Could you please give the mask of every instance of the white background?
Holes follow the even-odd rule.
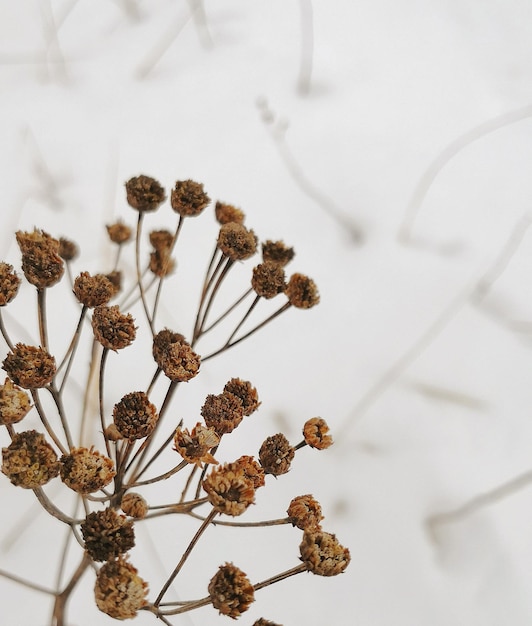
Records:
[[[309,94],[297,90],[302,41],[310,32],[300,21],[309,1],[204,2],[204,11],[193,0],[81,0],[9,2],[0,1],[0,257],[19,267],[13,231],[36,227],[79,241],[82,253],[75,270],[106,270],[112,261],[102,225],[120,217],[132,224],[136,216],[125,204],[123,182],[139,172],[157,177],[169,189],[177,178],[201,180],[210,196],[241,207],[261,239],[282,238],[298,251],[291,270],[310,274],[319,286],[322,303],[310,312],[290,311],[254,339],[203,367],[202,376],[176,400],[175,415],[193,427],[205,393],[218,393],[232,375],[248,379],[257,386],[263,405],[235,436],[234,454],[255,454],[263,438],[281,428],[296,444],[304,419],[321,414],[330,423],[337,445],[324,453],[302,449],[289,475],[270,481],[248,518],[282,517],[291,496],[312,492],[325,508],[324,526],[350,548],[353,561],[345,574],[331,580],[302,575],[258,593],[256,602],[239,623],[250,624],[260,616],[288,626],[332,623],[341,626],[526,626],[532,620],[532,501],[527,489],[428,533],[426,518],[450,510],[530,469],[532,462],[531,326],[532,114],[532,4],[527,0],[313,0],[313,70]],[[297,564],[299,532],[285,527],[264,532],[211,529],[174,592],[176,598],[203,597],[208,580],[224,560],[233,560],[255,581]],[[5,532],[0,565],[41,583],[53,579],[53,555],[58,553],[56,527],[4,478],[0,483],[2,526]],[[167,299],[163,314],[175,330],[187,327],[196,296],[191,257],[203,244],[205,264],[217,230],[211,215],[185,226],[174,300]],[[131,558],[148,580],[164,580],[198,524],[176,519],[140,536]],[[48,624],[49,601],[0,578],[1,624],[19,626]],[[87,574],[71,604],[71,626],[113,623],[92,606],[92,574]],[[35,335],[33,299],[25,309],[16,301],[5,313],[14,335]],[[230,623],[208,607],[183,618],[175,624]],[[69,334],[76,315],[59,309],[51,322],[59,336]],[[175,217],[167,206],[151,223],[172,228]],[[140,615],[137,624],[154,623],[151,615]]]

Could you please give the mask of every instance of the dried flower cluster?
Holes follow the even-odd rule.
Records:
[[[66,603],[86,569],[95,570],[94,597],[97,607],[113,619],[131,619],[143,610],[168,626],[182,613],[209,604],[222,615],[237,619],[251,606],[261,588],[303,571],[327,577],[343,572],[351,560],[348,550],[322,528],[322,507],[311,494],[296,496],[279,519],[253,522],[252,526],[290,525],[303,534],[299,562],[294,548],[294,568],[257,583],[231,562],[224,563],[199,591],[199,598],[171,603],[166,593],[192,557],[203,532],[221,532],[217,517],[225,518],[224,525],[237,527],[270,481],[289,472],[301,448],[326,449],[333,443],[326,420],[314,416],[302,426],[303,440],[293,445],[282,432],[267,437],[258,450],[227,462],[219,454],[226,440],[262,406],[254,384],[233,374],[224,385],[197,399],[198,412],[183,419],[174,395],[180,387],[197,394],[198,386],[188,385],[210,359],[236,346],[289,309],[310,309],[320,301],[315,282],[300,272],[286,277],[286,266],[294,259],[294,249],[279,241],[260,242],[253,230],[244,225],[246,214],[231,204],[216,202],[213,211],[219,233],[212,240],[213,252],[202,283],[198,287],[199,302],[190,334],[158,324],[158,304],[170,275],[178,285],[181,269],[175,257],[185,220],[203,214],[212,202],[200,183],[190,180],[177,181],[169,194],[156,179],[142,174],[126,182],[126,201],[136,211],[136,229],[120,219],[105,228],[116,253],[114,266],[93,274],[74,267],[79,255],[78,245],[66,238],[55,238],[41,230],[16,233],[22,274],[36,291],[38,336],[28,343],[13,341],[1,313],[8,305],[16,313],[17,297],[22,281],[13,264],[0,261],[0,329],[7,348],[1,365],[7,376],[0,388],[0,427],[7,444],[2,449],[2,472],[13,485],[33,491],[45,511],[62,523],[71,542],[81,546],[80,562],[61,591],[48,591],[54,598],[52,625],[67,626]],[[176,565],[152,595],[130,558],[143,548],[137,528],[162,516],[190,515],[200,525],[184,551],[171,556]],[[151,250],[144,255],[143,224],[167,199],[177,221],[174,230],[155,229],[148,233]],[[240,294],[222,298],[228,274],[254,256],[260,247],[263,259],[251,266]],[[70,341],[57,342],[46,315],[47,291],[54,288],[48,299],[58,295],[63,312],[60,333]],[[134,242],[134,273],[122,259],[122,248]],[[145,386],[128,378],[128,365],[137,373],[147,371]],[[259,310],[280,299],[280,307],[261,317]],[[156,484],[168,486],[166,499],[149,489]],[[81,504],[73,515],[65,504],[69,496]],[[56,499],[46,486],[53,480],[62,495]],[[261,617],[253,626],[280,626]],[[77,386],[86,374],[86,387],[81,395]],[[24,426],[29,420],[40,425],[38,430]],[[136,334],[147,333],[148,341],[140,342]],[[88,374],[77,363],[88,363]],[[175,477],[183,479],[176,490]],[[124,285],[132,278],[132,289]],[[67,302],[74,313],[69,317]],[[218,564],[208,565],[211,573]],[[61,281],[67,288],[55,287]]]

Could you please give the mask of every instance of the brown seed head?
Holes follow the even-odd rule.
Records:
[[[333,444],[333,440],[329,434],[329,427],[326,421],[320,417],[315,417],[306,421],[303,428],[303,435],[306,444],[313,448],[320,450],[326,449]]]
[[[108,485],[112,480],[115,474],[112,460],[92,448],[79,447],[71,450],[70,454],[62,456],[60,460],[61,464],[61,479],[69,488],[80,494],[87,494],[92,493]]]
[[[2,449],[2,471],[9,479],[13,485],[28,489],[35,489],[45,484],[58,475],[59,471],[59,466],[56,453],[43,435],[34,430],[15,434],[9,446]]]
[[[224,203],[217,201],[215,205],[215,216],[218,223],[222,225],[228,223],[232,222],[236,223],[243,224],[245,218],[245,214],[241,209],[237,208],[232,205]]]
[[[116,289],[106,275],[98,274],[92,276],[87,272],[83,272],[74,280],[73,290],[74,294],[80,303],[87,307],[92,308],[106,304],[116,294]]]
[[[14,299],[18,291],[20,283],[20,279],[14,270],[12,265],[4,262],[0,262],[0,307],[5,306]]]
[[[131,441],[145,437],[152,433],[158,420],[157,408],[149,401],[148,397],[143,391],[126,394],[114,407],[113,412],[113,419],[116,426],[121,435]]]
[[[295,254],[294,249],[285,245],[283,241],[274,241],[268,240],[262,244],[262,253],[263,261],[276,263],[284,267],[294,258]]]
[[[123,512],[127,515],[136,519],[144,519],[148,512],[148,506],[146,500],[138,493],[131,492],[123,495],[120,506]]]
[[[200,469],[203,463],[218,464],[218,462],[209,451],[218,444],[220,439],[213,428],[208,428],[198,423],[189,434],[188,429],[177,428],[174,438],[174,448],[187,462],[196,464]]]
[[[200,356],[193,351],[189,343],[184,339],[183,335],[165,329],[161,331],[154,337],[153,344],[153,355],[156,362],[170,380],[180,382],[186,382],[197,375],[199,371],[201,361]]]
[[[259,451],[259,459],[261,464],[264,469],[265,473],[277,476],[281,475],[289,471],[291,462],[295,454],[294,448],[290,445],[287,439],[282,433],[268,437],[263,443]]]
[[[254,503],[255,493],[254,480],[246,475],[242,466],[237,463],[227,463],[221,466],[217,466],[211,470],[203,482],[203,487],[207,494],[208,499],[212,506],[220,513],[233,516],[241,515],[250,505]]]
[[[257,238],[252,230],[248,230],[241,224],[231,222],[221,225],[217,242],[217,246],[222,252],[226,256],[233,261],[240,261],[248,259],[255,254],[257,247]]]
[[[97,340],[105,348],[117,351],[128,346],[134,341],[136,334],[136,329],[133,317],[129,314],[122,314],[117,305],[111,307],[104,305],[95,307],[92,318],[92,324],[94,335]]]
[[[150,253],[149,270],[155,275],[160,278],[167,276],[173,272],[175,268],[175,261],[169,253],[169,250],[164,249],[160,250],[156,250]]]
[[[120,292],[122,285],[122,274],[120,270],[115,270],[111,272],[106,274],[105,273],[106,278],[110,281],[113,286],[114,290],[114,295]]]
[[[321,529],[320,523],[323,518],[321,506],[318,501],[314,499],[312,495],[308,494],[302,496],[298,496],[292,499],[288,508],[287,513],[293,526],[297,526],[300,530],[307,530],[315,532]]]
[[[99,610],[116,619],[121,620],[134,618],[139,610],[147,604],[146,598],[148,590],[148,585],[142,578],[138,576],[137,569],[124,559],[119,559],[107,562],[100,569],[96,578],[95,589],[95,600]]]
[[[9,425],[17,423],[21,421],[31,409],[31,403],[28,394],[19,387],[14,384],[9,378],[6,378],[4,385],[0,385],[0,425]]]
[[[210,197],[203,191],[203,184],[188,179],[183,181],[177,181],[174,188],[171,193],[171,205],[174,211],[183,217],[193,217],[199,215],[210,202]]]
[[[132,229],[127,225],[120,221],[116,222],[106,226],[107,231],[110,241],[118,245],[121,245],[128,242],[132,239]]]
[[[244,416],[242,400],[237,396],[231,393],[225,391],[218,395],[210,394],[206,397],[205,401],[201,409],[201,414],[204,419],[207,426],[213,428],[218,436],[232,432],[240,423]]]
[[[224,391],[232,394],[238,397],[242,401],[243,414],[247,417],[257,410],[261,403],[259,400],[256,388],[248,381],[244,381],[238,378],[233,378],[228,381],[224,387]]]
[[[41,388],[49,384],[52,380],[56,372],[56,368],[55,359],[47,351],[40,347],[30,346],[19,343],[15,346],[13,351],[8,353],[2,364],[3,368],[15,383],[26,389]]]
[[[316,285],[312,279],[302,274],[296,273],[291,276],[285,289],[285,293],[290,303],[297,308],[308,309],[318,304],[320,300]]]
[[[60,242],[43,231],[35,229],[32,233],[18,231],[16,234],[16,239],[22,254],[22,269],[28,282],[40,289],[50,287],[58,282],[61,278],[64,272],[63,262],[59,254]]]
[[[258,296],[270,299],[283,292],[286,286],[284,267],[276,263],[270,262],[265,262],[256,266],[253,270],[251,282],[252,287]]]
[[[114,423],[110,423],[105,429],[105,438],[109,441],[118,441],[123,439],[124,438],[118,430],[115,424]]]
[[[251,480],[255,489],[257,489],[265,485],[265,472],[261,465],[251,456],[244,455],[237,459],[232,465],[243,472],[245,477]]]
[[[132,208],[140,212],[150,212],[155,211],[166,198],[165,190],[156,179],[143,175],[132,178],[125,183],[127,202]]]
[[[226,615],[234,619],[238,618],[242,613],[246,611],[254,600],[254,589],[245,573],[231,563],[227,563],[220,567],[209,583],[208,590],[214,608],[218,610],[220,614]]]
[[[75,259],[79,254],[79,249],[76,243],[64,237],[59,237],[59,246],[58,253],[61,258],[66,261],[71,261]]]
[[[301,559],[305,564],[308,570],[315,574],[322,576],[333,576],[342,573],[347,567],[350,561],[350,552],[338,542],[335,535],[322,531],[313,532],[311,531],[304,531],[303,538],[300,548]]]
[[[283,626],[281,625],[265,619],[264,618],[260,618],[254,622],[252,626]]]
[[[101,511],[90,513],[80,527],[86,551],[94,561],[105,561],[120,556],[135,546],[135,535],[132,521],[119,514],[113,509],[108,508]]]
[[[170,231],[166,230],[155,230],[150,232],[149,239],[151,244],[155,250],[167,250],[171,248],[173,243],[174,237]]]

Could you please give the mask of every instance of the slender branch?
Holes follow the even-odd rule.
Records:
[[[37,288],[38,306],[38,315],[39,333],[41,346],[48,351],[47,319],[46,318],[46,288]]]
[[[100,420],[102,431],[104,437],[107,454],[110,459],[111,453],[110,446],[108,438],[106,434],[106,428],[104,412],[104,375],[105,365],[109,349],[104,347],[102,354],[100,363],[99,380],[99,408]]]
[[[57,595],[55,591],[35,583],[28,581],[23,578],[10,573],[4,570],[0,569],[0,576],[8,579],[12,581],[39,592],[54,596]]]
[[[155,334],[153,322],[150,314],[143,285],[140,266],[140,246],[142,226],[144,211],[139,211],[136,233],[135,246],[135,263],[137,276],[137,280],[140,296],[147,320],[153,336]]]
[[[14,349],[14,345],[11,341],[8,334],[4,321],[2,311],[2,307],[0,307],[0,332],[9,348],[13,353]]]

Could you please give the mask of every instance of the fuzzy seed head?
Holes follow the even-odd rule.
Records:
[[[283,292],[286,286],[284,267],[276,263],[270,262],[264,262],[253,268],[251,283],[253,289],[258,296],[270,299]]]
[[[291,523],[302,530],[317,531],[321,529],[320,523],[323,518],[321,506],[318,501],[314,499],[312,495],[308,494],[302,496],[298,496],[292,499],[288,508],[287,513]]]
[[[244,416],[242,400],[237,396],[227,391],[217,395],[209,394],[206,398],[201,410],[201,414],[204,419],[207,426],[212,428],[218,436],[232,432],[240,423]]]
[[[188,179],[183,181],[177,181],[174,188],[171,193],[171,205],[174,211],[183,217],[193,217],[200,214],[210,202],[210,197],[203,191],[203,184]]]
[[[248,416],[257,410],[261,403],[259,400],[258,394],[256,388],[248,381],[244,381],[238,378],[233,378],[228,381],[224,387],[224,392],[230,393],[238,397],[242,403],[242,408],[244,416]]]
[[[42,388],[49,384],[52,380],[56,372],[56,368],[55,359],[44,348],[18,343],[15,346],[13,351],[8,353],[2,364],[3,369],[7,372],[8,376],[18,385],[26,389]]]
[[[21,281],[20,279],[14,270],[12,265],[4,262],[0,262],[0,307],[5,306],[14,299],[17,294]]]
[[[148,397],[143,391],[126,394],[116,405],[113,410],[113,420],[120,434],[131,441],[145,437],[152,433],[158,420],[157,408],[149,401]]]
[[[283,241],[274,241],[268,240],[262,244],[262,256],[264,262],[272,262],[284,267],[294,258],[295,254],[294,249],[285,245]]]
[[[241,224],[230,222],[221,226],[217,242],[218,247],[222,252],[226,256],[233,261],[242,261],[247,259],[255,254],[257,247],[257,238],[252,230],[248,230]]]
[[[137,519],[142,519],[148,514],[148,505],[145,499],[138,493],[131,492],[123,495],[121,502],[121,510],[128,516]]]
[[[257,489],[265,485],[265,473],[262,467],[252,456],[244,455],[237,459],[232,465],[237,469],[242,471],[247,479],[251,480],[255,489]]]
[[[243,224],[245,219],[245,214],[241,209],[237,208],[232,205],[224,203],[217,201],[215,205],[215,216],[218,223],[222,225],[228,223],[232,222],[240,224]]]
[[[115,475],[113,461],[92,448],[79,447],[71,450],[70,454],[62,456],[60,460],[61,464],[61,480],[71,489],[81,494],[87,494],[92,493],[106,486],[111,482]]]
[[[287,439],[282,433],[268,437],[263,443],[259,451],[259,459],[261,464],[264,469],[265,473],[277,476],[287,473],[295,454],[294,448],[289,443]]]
[[[193,351],[189,343],[184,339],[183,335],[164,329],[155,336],[153,342],[153,355],[156,362],[170,380],[180,382],[186,382],[197,375],[199,371],[201,361],[200,356]]]
[[[21,421],[31,409],[31,403],[28,394],[15,384],[9,378],[5,378],[4,385],[0,385],[0,425],[9,425],[17,423]]]
[[[138,574],[138,570],[123,558],[106,562],[100,569],[97,575],[94,591],[96,604],[100,610],[115,619],[121,620],[134,618],[139,610],[147,604],[146,598],[148,590],[148,585]]]
[[[320,417],[314,417],[306,421],[303,428],[303,435],[306,444],[315,449],[322,450],[330,447],[333,443],[332,436],[329,435],[329,427],[326,421]]]
[[[63,261],[59,255],[60,242],[45,232],[35,229],[32,233],[19,231],[16,234],[16,239],[22,254],[22,269],[28,282],[39,289],[50,287],[57,283],[63,275],[64,271]]]
[[[208,499],[212,506],[220,513],[233,516],[241,515],[250,505],[254,503],[255,495],[255,490],[253,478],[248,477],[245,473],[243,467],[237,463],[227,463],[221,466],[218,466],[212,469],[203,482],[203,487],[207,494]]]
[[[296,273],[291,276],[285,289],[285,293],[289,301],[294,307],[302,309],[308,309],[318,304],[320,300],[316,285],[312,279],[302,274]]]
[[[59,243],[59,247],[58,254],[63,260],[68,262],[74,260],[79,254],[79,249],[76,243],[70,240],[60,236]]]
[[[252,626],[283,626],[281,625],[265,619],[264,618],[260,618],[254,622]]]
[[[218,610],[220,614],[226,615],[234,619],[238,618],[241,614],[247,610],[254,600],[254,589],[245,573],[231,563],[220,566],[218,571],[211,580],[208,587],[208,591],[214,608]]]
[[[134,209],[140,212],[150,212],[154,211],[165,201],[166,197],[165,190],[158,181],[151,177],[143,175],[133,177],[125,183],[127,203]]]
[[[110,241],[118,245],[121,245],[128,242],[132,239],[132,229],[127,225],[120,221],[114,223],[106,226],[106,228]]]
[[[124,348],[128,346],[134,341],[136,334],[136,329],[133,317],[129,314],[122,314],[117,305],[110,307],[102,304],[94,309],[92,320],[92,327],[96,340],[105,348],[116,351]]]
[[[314,532],[306,529],[303,534],[303,538],[300,548],[301,559],[305,564],[308,570],[315,574],[322,576],[333,576],[341,573],[348,567],[350,560],[350,552],[338,542],[335,535],[322,531]]]
[[[86,551],[94,561],[105,561],[120,556],[135,546],[135,535],[133,527],[133,522],[122,515],[118,514],[115,510],[109,508],[101,511],[90,513],[80,527]]]
[[[9,446],[2,449],[2,471],[9,479],[13,485],[28,489],[35,489],[45,484],[58,475],[59,471],[59,466],[56,453],[41,433],[33,430],[15,434]]]
[[[85,306],[91,308],[106,304],[116,294],[116,289],[108,277],[102,274],[97,274],[92,276],[87,272],[83,272],[74,280],[73,290],[74,294],[79,302]]]

